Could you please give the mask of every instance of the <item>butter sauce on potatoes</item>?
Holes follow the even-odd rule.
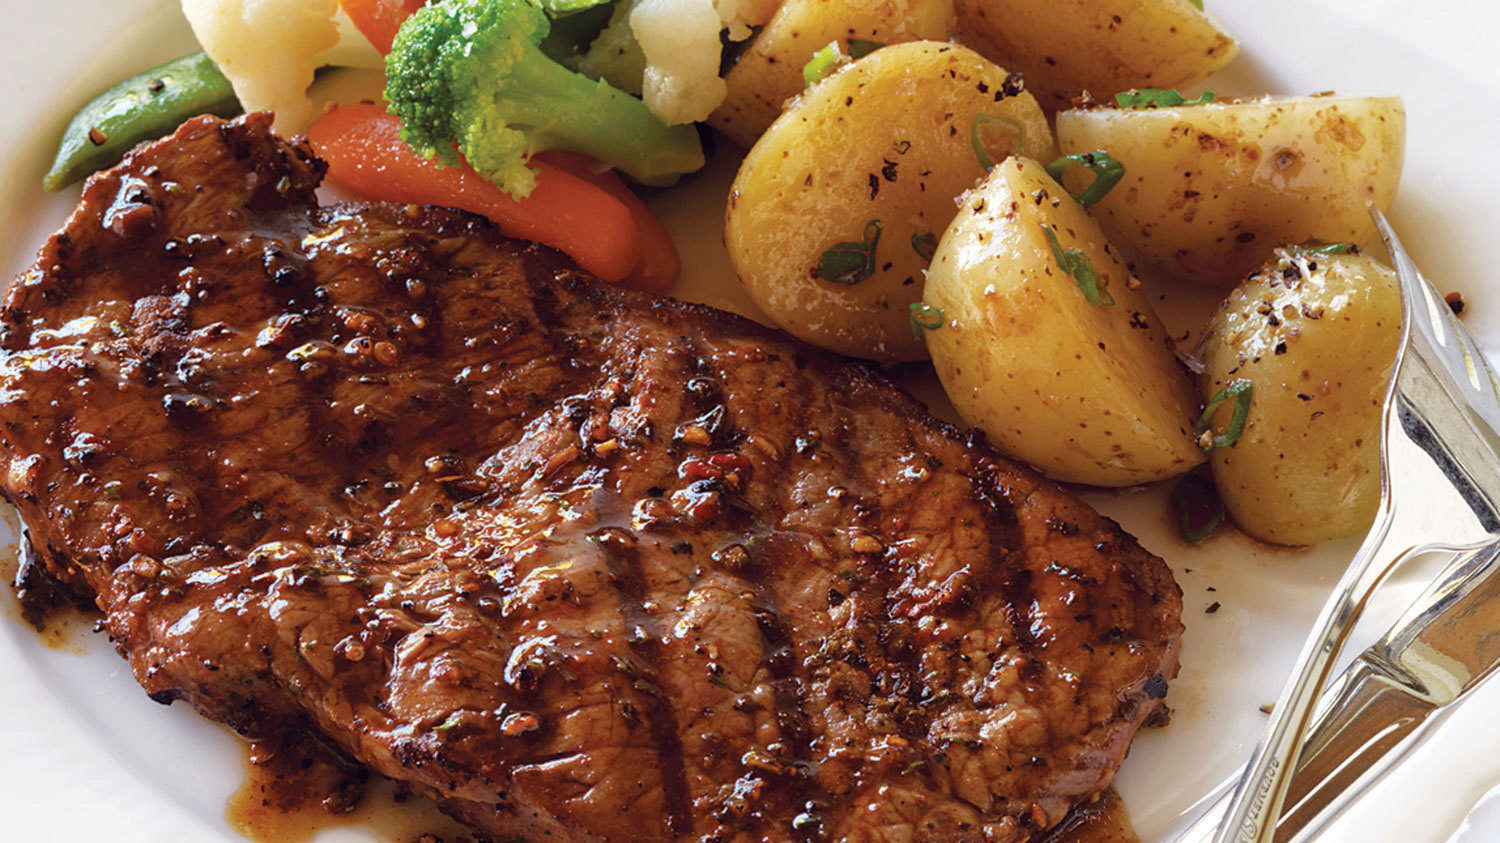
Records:
[[[1316,96],[1223,101],[1191,106],[1134,108],[1080,108],[1057,114],[1058,143],[1065,154],[1105,149],[1126,167],[1126,178],[1092,211],[1116,246],[1172,275],[1207,284],[1232,287],[1283,246],[1313,240],[1365,244],[1375,231],[1366,208],[1370,202],[1387,211],[1400,180],[1404,150],[1404,108],[1397,97]]]
[[[1232,445],[1211,451],[1214,480],[1227,511],[1239,528],[1253,537],[1280,544],[1303,545],[1352,535],[1368,530],[1380,502],[1380,415],[1399,339],[1401,310],[1397,281],[1392,270],[1364,255],[1319,253],[1294,247],[1281,252],[1231,293],[1208,326],[1198,352],[1206,370],[1201,379],[1203,397],[1209,398],[1234,381],[1249,381],[1252,395],[1242,435]],[[1232,413],[1228,402],[1215,412],[1215,431],[1223,431]]]
[[[840,353],[883,361],[905,361],[926,358],[926,348],[912,336],[909,305],[919,300],[931,247],[958,211],[953,201],[984,174],[971,141],[977,120],[994,117],[982,138],[993,159],[1017,150],[1049,161],[1056,154],[1050,129],[1034,98],[1008,73],[966,48],[945,43],[915,42],[884,47],[840,69],[795,100],[745,157],[731,191],[726,220],[726,241],[732,263],[750,297],[777,325],[803,340]],[[869,271],[839,284],[817,274],[826,253],[863,242],[870,253]],[[997,123],[1018,125],[1024,138],[992,127]]]
[[[943,312],[942,324],[924,335],[942,386],[966,422],[982,429],[996,446],[1056,479],[1102,486],[1123,486],[1163,479],[1179,474],[1205,461],[1192,430],[1198,404],[1193,384],[1140,287],[1087,213],[1035,162],[1015,156],[997,165],[984,183],[964,197],[961,209],[941,241],[929,272],[922,302]],[[1097,282],[1091,293],[1058,262],[1073,249],[1085,255]]]

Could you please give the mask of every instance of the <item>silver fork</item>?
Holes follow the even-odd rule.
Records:
[[[1492,632],[1500,627],[1500,546],[1500,542],[1456,555],[1376,643],[1367,648],[1324,689],[1288,789],[1287,802],[1276,825],[1277,841],[1311,840],[1348,805],[1437,729],[1448,714],[1500,668],[1500,640]],[[1174,843],[1210,843],[1222,823],[1242,770],[1215,790],[1216,801],[1176,837]]]
[[[1435,550],[1470,551],[1500,538],[1500,386],[1484,357],[1446,303],[1418,271],[1382,214],[1370,209],[1400,280],[1403,315],[1401,339],[1382,420],[1382,499],[1376,522],[1319,616],[1275,707],[1264,737],[1251,758],[1215,838],[1216,843],[1268,843],[1273,840],[1277,821],[1317,702],[1349,634],[1375,589],[1401,561],[1419,553]]]

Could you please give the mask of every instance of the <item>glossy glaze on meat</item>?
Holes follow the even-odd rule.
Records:
[[[434,797],[483,835],[537,839],[1031,839],[1107,787],[1141,721],[1155,711],[1175,670],[1181,595],[1166,565],[1089,507],[940,422],[870,369],[833,358],[728,314],[600,285],[547,250],[501,238],[486,222],[450,210],[373,204],[314,207],[322,167],[305,146],[273,138],[263,114],[226,123],[202,117],[88,183],[80,208],[9,290],[0,320],[0,475],[52,575],[96,599],[111,637],[154,699],[183,701],[250,736],[310,723],[361,761]]]

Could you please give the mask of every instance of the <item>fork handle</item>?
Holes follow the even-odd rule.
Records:
[[[1278,818],[1321,692],[1331,675],[1336,660],[1372,592],[1392,569],[1415,548],[1400,537],[1391,542],[1391,513],[1383,507],[1379,519],[1319,615],[1277,703],[1262,741],[1254,752],[1215,837],[1215,843],[1270,843],[1273,839]]]

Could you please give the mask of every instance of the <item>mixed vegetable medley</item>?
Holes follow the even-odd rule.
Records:
[[[1391,271],[1359,250],[1374,234],[1367,207],[1390,207],[1403,161],[1404,113],[1400,98],[1335,95],[1238,99],[1193,90],[1237,55],[1237,42],[1194,0],[342,0],[182,0],[204,50],[125,80],[85,107],[69,126],[44,186],[57,191],[197,114],[274,110],[279,131],[305,134],[339,186],[372,199],[453,206],[487,216],[506,234],[555,246],[599,278],[662,293],[681,272],[675,245],[638,194],[670,186],[705,166],[705,141],[716,136],[748,149],[727,199],[725,242],[742,286],[770,320],[801,339],[833,351],[886,363],[929,359],[957,411],[1002,450],[1060,480],[1110,487],[1176,479],[1172,500],[1187,541],[1204,541],[1227,517],[1253,537],[1284,544],[1312,543],[1365,530],[1378,505],[1378,417],[1399,331],[1399,301]],[[1152,306],[1174,283],[1233,288],[1205,330],[1173,339]],[[384,68],[386,101],[337,104],[318,114],[307,91],[325,66]]]

